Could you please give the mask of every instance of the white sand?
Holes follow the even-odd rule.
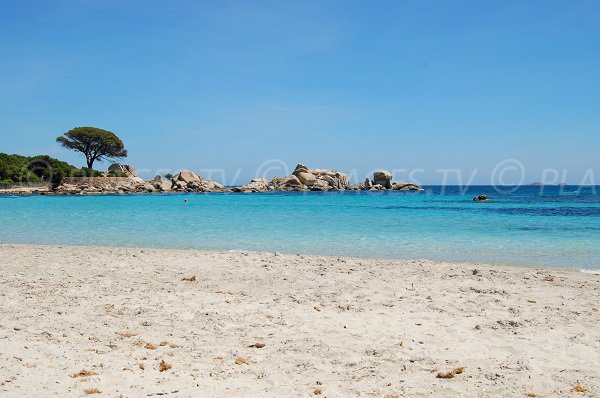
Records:
[[[600,276],[553,269],[531,269],[417,261],[413,262],[258,254],[140,249],[85,248],[0,245],[0,396],[85,396],[84,389],[97,388],[100,396],[293,397],[321,397],[523,397],[533,392],[541,397],[600,395]],[[437,373],[459,367],[465,371],[451,379],[436,378]],[[97,374],[86,377],[71,377],[84,369]],[[585,394],[572,391],[577,383],[589,391]],[[173,366],[159,373],[161,359]],[[265,344],[263,348],[248,347],[255,343]],[[196,282],[181,280],[196,275]],[[126,338],[122,332],[137,334]]]

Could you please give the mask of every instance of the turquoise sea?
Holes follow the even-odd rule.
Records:
[[[469,187],[466,193],[457,187],[429,187],[424,192],[359,192],[232,194],[186,194],[91,196],[34,196],[26,197],[0,196],[0,243],[18,243],[241,250],[404,259],[430,259],[533,266],[553,266],[600,271],[600,199],[597,187],[539,187],[503,188],[501,193],[491,187]],[[472,202],[471,197],[487,193],[492,200],[488,202]]]

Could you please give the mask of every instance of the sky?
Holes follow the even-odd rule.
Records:
[[[62,148],[55,142],[56,137],[77,126],[93,126],[112,131],[122,138],[130,154],[125,162],[134,165],[146,178],[162,172],[190,169],[229,185],[242,184],[255,177],[283,175],[302,162],[313,168],[331,168],[349,173],[355,182],[364,179],[374,168],[392,170],[396,180],[432,184],[473,184],[533,182],[600,183],[600,1],[562,1],[384,1],[304,1],[0,0],[0,152],[28,155],[47,154],[83,167],[84,157]],[[105,170],[107,163],[94,165]]]

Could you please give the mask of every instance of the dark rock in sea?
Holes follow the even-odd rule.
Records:
[[[487,195],[480,195],[478,196],[473,198],[473,201],[479,202],[484,201],[489,201],[489,199]]]

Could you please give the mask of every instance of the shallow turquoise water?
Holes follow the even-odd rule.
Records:
[[[543,188],[521,188],[515,192],[502,194],[489,187],[473,187],[464,195],[456,188],[431,187],[425,192],[373,192],[238,194],[143,195],[135,196],[0,197],[0,243],[26,243],[273,251],[293,253],[412,259],[419,258],[527,265],[541,265],[600,270],[600,199],[595,188]],[[493,200],[487,203],[474,203],[470,197],[486,192]]]

